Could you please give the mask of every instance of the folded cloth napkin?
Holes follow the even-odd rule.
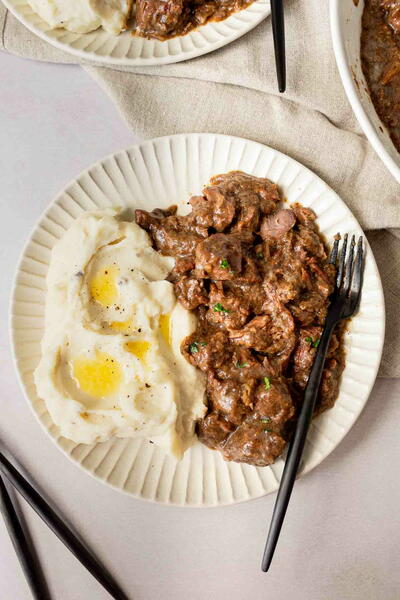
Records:
[[[387,315],[387,330],[384,354],[380,372],[381,376],[400,377],[400,323],[397,309],[400,296],[400,208],[399,187],[376,155],[361,131],[347,100],[337,71],[331,43],[327,0],[285,0],[288,78],[286,95],[280,96],[277,91],[271,26],[269,18],[247,35],[214,53],[184,63],[144,68],[111,68],[85,63],[83,67],[111,97],[136,135],[147,138],[181,132],[217,132],[249,138],[269,145],[295,158],[313,170],[338,192],[366,230],[380,269],[385,292]],[[76,63],[75,58],[52,47],[30,33],[0,3],[0,25],[2,47],[7,51],[28,58],[58,62]]]

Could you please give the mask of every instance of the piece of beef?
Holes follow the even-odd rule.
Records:
[[[182,277],[174,283],[174,288],[175,294],[178,300],[182,305],[182,306],[188,310],[193,310],[204,304],[207,304],[208,300],[208,295],[204,285],[204,281],[193,277]]]
[[[335,358],[330,358],[325,361],[325,367],[322,376],[319,394],[316,405],[315,414],[317,415],[332,407],[334,404],[339,392],[340,379],[344,368],[343,360],[341,361]]]
[[[229,360],[224,362],[215,369],[215,373],[218,378],[222,380],[232,380],[243,382],[255,379],[259,379],[267,374],[273,372],[267,358],[263,357],[259,358],[247,348],[230,344],[228,347]]]
[[[256,315],[260,314],[263,312],[266,299],[266,294],[264,288],[258,284],[241,283],[235,287],[236,291],[235,293],[241,296],[243,300],[249,303],[250,310]]]
[[[197,244],[208,235],[207,229],[191,226],[190,218],[186,216],[180,216],[174,215],[165,217],[155,213],[137,209],[135,212],[136,223],[148,231],[155,245],[156,249],[165,255],[179,257],[186,257],[194,254]]]
[[[295,224],[296,220],[296,217],[293,211],[289,209],[281,209],[274,213],[263,218],[261,225],[260,232],[261,237],[265,240],[280,239],[290,231]]]
[[[317,232],[312,230],[307,226],[300,225],[298,231],[295,236],[294,251],[300,258],[316,258],[323,261],[326,259],[326,252],[323,241]]]
[[[216,186],[207,186],[203,191],[204,196],[194,196],[189,200],[193,210],[192,214],[195,222],[202,227],[212,228],[219,232],[223,232],[231,223],[234,218],[236,210],[236,205],[235,200],[231,197],[224,195],[222,191]]]
[[[229,340],[226,333],[222,330],[212,332],[206,335],[200,331],[196,331],[182,341],[181,348],[181,352],[190,363],[206,372],[217,369],[227,362],[230,362],[232,358],[232,352],[230,352]]]
[[[299,341],[292,357],[293,365],[293,379],[299,388],[304,389],[308,381],[309,374],[313,363],[316,351],[322,331],[322,327],[308,327],[299,330]]]
[[[240,293],[240,288],[231,287],[226,289],[222,283],[213,283],[210,285],[209,300],[209,309],[207,313],[207,319],[210,323],[219,325],[229,329],[235,329],[243,326],[248,319],[250,311],[248,302]]]
[[[308,326],[314,324],[323,324],[326,318],[327,310],[327,305],[326,298],[322,297],[318,292],[310,291],[302,294],[294,301],[289,304],[288,307],[295,318],[302,326]]]
[[[273,212],[281,201],[278,186],[267,179],[255,177],[240,171],[233,171],[212,177],[210,181],[212,185],[217,185],[227,195],[237,198],[240,204],[243,202],[245,206],[253,205],[258,206],[261,213],[266,214]]]
[[[297,233],[291,230],[282,237],[277,239],[269,238],[265,239],[263,247],[263,259],[258,266],[263,273],[264,277],[264,285],[274,289],[277,296],[282,303],[286,304],[298,296],[303,289],[313,286],[307,267],[306,261],[307,257],[306,254],[300,255],[295,251],[295,246]]]
[[[247,380],[243,383],[232,379],[224,380],[220,380],[210,373],[207,379],[207,391],[208,401],[213,411],[223,415],[225,419],[239,426],[249,412],[249,408],[254,401],[254,393],[256,382],[254,379]]]
[[[234,330],[229,332],[229,337],[233,342],[269,355],[284,355],[288,357],[291,353],[294,347],[295,342],[294,329],[294,322],[290,312],[280,305],[278,309],[269,310],[266,306],[266,314],[255,317],[252,320],[239,330]]]
[[[218,233],[210,236],[206,239],[197,244],[195,255],[196,259],[196,269],[198,273],[216,280],[232,280],[241,272],[243,252],[240,237],[227,234]]]
[[[241,197],[239,201],[239,207],[236,221],[231,230],[233,232],[240,232],[247,231],[256,232],[259,227],[261,213],[260,212],[260,208],[250,196],[249,198]]]
[[[339,351],[340,354],[340,341],[339,336],[341,335],[340,331],[335,331],[332,335],[327,354],[327,358],[335,358]]]
[[[199,440],[208,447],[212,449],[220,449],[223,442],[227,439],[228,435],[234,431],[235,425],[226,420],[224,417],[214,412],[209,412],[197,425],[197,432]]]
[[[191,271],[195,268],[195,264],[194,257],[190,256],[186,256],[184,257],[177,257],[175,261],[175,265],[173,271],[173,277],[169,280],[175,281],[179,276],[184,275]]]
[[[400,34],[400,0],[382,0],[381,4],[386,12],[386,20],[387,22],[393,30],[396,35]]]
[[[315,414],[319,414],[332,407],[338,394],[340,379],[344,366],[343,356],[342,356],[338,338],[336,333],[334,333],[329,346],[321,381],[320,390],[315,409]],[[322,327],[311,327],[300,330],[300,340],[293,356],[293,380],[300,390],[304,390],[307,384],[310,372],[313,364],[316,351],[322,331]]]
[[[235,11],[239,9],[235,7],[236,3],[241,1],[239,0],[234,0],[233,4],[229,6],[224,0],[221,0],[222,4],[218,3],[214,0],[194,0],[193,5],[196,7],[192,14],[193,23],[196,28],[206,23],[206,22],[214,17],[216,20],[220,20],[219,15],[224,9],[226,6],[227,14],[220,15],[225,19],[230,14],[230,10]]]
[[[266,466],[274,462],[282,453],[286,444],[286,440],[278,432],[274,432],[268,425],[260,419],[255,418],[251,418],[243,422],[234,432],[230,434],[223,446],[222,451],[225,460],[248,463],[257,466]]]
[[[276,295],[283,304],[287,304],[297,298],[303,289],[307,286],[309,279],[309,275],[306,269],[294,261],[292,263],[276,261],[271,263],[269,269],[264,269],[264,285],[268,287],[273,287],[276,291]]]
[[[267,377],[258,385],[255,396],[255,411],[263,418],[266,423],[270,422],[282,429],[286,427],[286,423],[294,417],[296,411],[295,406],[287,385],[282,378],[269,378]]]
[[[189,6],[182,0],[136,0],[136,29],[138,34],[147,37],[152,37],[162,40],[181,26],[182,21],[188,20],[189,16]]]
[[[317,262],[315,258],[308,261],[308,267],[310,271],[313,282],[313,286],[324,299],[328,298],[332,294],[334,287],[334,281],[332,275],[333,274],[331,269],[321,267]],[[329,265],[330,268],[334,265]]]
[[[243,284],[252,284],[256,283],[261,282],[262,278],[259,270],[255,260],[249,256],[249,253],[244,252],[243,257],[242,265],[242,269],[241,273],[237,275],[234,280],[234,284],[236,288],[240,287]]]
[[[294,203],[291,208],[300,224],[305,226],[313,230],[317,230],[316,221],[316,216],[313,210],[309,208],[305,207],[298,203]]]
[[[233,342],[262,353],[275,352],[273,321],[270,315],[263,315],[252,318],[252,320],[239,330],[233,330],[229,332],[230,338]],[[280,334],[279,338],[283,337]]]

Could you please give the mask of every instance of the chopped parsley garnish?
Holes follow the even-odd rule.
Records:
[[[272,429],[266,428],[264,430],[265,433],[271,433],[272,431]]]
[[[258,252],[256,256],[257,256],[258,259],[260,259],[264,258],[264,256],[262,252]]]
[[[202,347],[206,346],[206,344],[205,342],[201,342],[193,341],[189,346],[189,352],[192,354],[197,353],[199,350],[199,346],[203,346]]]
[[[249,364],[245,362],[243,363],[237,362],[236,365],[237,368],[241,368],[248,367],[249,365]]]
[[[213,308],[214,312],[230,313],[231,311],[223,307],[221,303],[216,303]]]
[[[265,388],[267,391],[271,388],[270,379],[268,377],[264,377],[263,379]]]
[[[220,266],[221,268],[226,269],[230,269],[230,264],[226,258],[225,258],[221,261]]]
[[[270,420],[270,417],[262,417],[261,420],[261,422],[266,423],[270,422],[271,418]]]
[[[320,342],[320,338],[316,339],[315,341],[310,337],[306,337],[305,340],[308,344],[309,343],[312,347],[317,348]]]

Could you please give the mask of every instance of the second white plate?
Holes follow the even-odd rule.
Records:
[[[166,41],[150,40],[132,35],[130,31],[125,32],[117,36],[100,29],[86,34],[71,33],[64,29],[49,29],[48,25],[33,11],[26,0],[2,0],[5,5],[23,25],[35,34],[52,45],[81,59],[94,61],[109,65],[132,66],[147,66],[174,63],[194,58],[213,51],[237,39],[252,29],[270,14],[270,0],[257,0],[246,9],[232,15],[224,21],[216,22],[211,22],[183,36],[174,38]]]
[[[282,458],[269,467],[259,468],[242,464],[224,462],[220,454],[198,443],[188,450],[180,463],[165,455],[161,449],[145,440],[112,439],[104,443],[90,445],[76,444],[60,436],[47,411],[45,403],[37,396],[32,374],[39,361],[45,303],[46,277],[52,247],[77,216],[85,211],[108,207],[153,208],[186,203],[190,194],[199,193],[212,175],[238,169],[254,175],[269,178],[278,184],[289,203],[300,202],[316,212],[321,231],[330,241],[337,232],[363,234],[357,222],[340,198],[320,179],[301,164],[271,148],[244,139],[212,134],[187,134],[154,139],[108,157],[86,170],[56,197],[35,228],[25,248],[17,271],[12,303],[11,327],[16,364],[25,394],[34,412],[55,443],[75,462],[88,472],[114,487],[140,498],[171,504],[198,506],[224,505],[259,497],[277,489],[283,466]],[[336,405],[314,421],[309,433],[301,472],[309,471],[323,460],[339,443],[354,423],[367,400],[375,379],[380,361],[384,336],[384,306],[381,282],[372,253],[368,246],[366,258],[363,293],[359,313],[352,320],[345,338],[347,360]]]

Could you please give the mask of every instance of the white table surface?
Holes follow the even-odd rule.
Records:
[[[57,191],[88,165],[107,154],[130,145],[135,140],[109,100],[82,69],[75,67],[34,63],[0,53],[0,200],[1,204],[0,371],[1,384],[0,436],[110,568],[132,600],[357,600],[398,600],[400,596],[400,504],[399,481],[400,447],[400,381],[379,380],[362,415],[340,446],[316,469],[297,483],[270,574],[262,574],[259,565],[275,495],[227,508],[205,509],[181,509],[146,503],[121,494],[89,477],[59,452],[33,417],[18,386],[10,355],[7,318],[10,287],[17,260],[23,244],[35,222]],[[108,596],[23,502],[21,503],[54,600],[107,600]],[[0,600],[24,600],[31,597],[3,524],[0,519]]]

